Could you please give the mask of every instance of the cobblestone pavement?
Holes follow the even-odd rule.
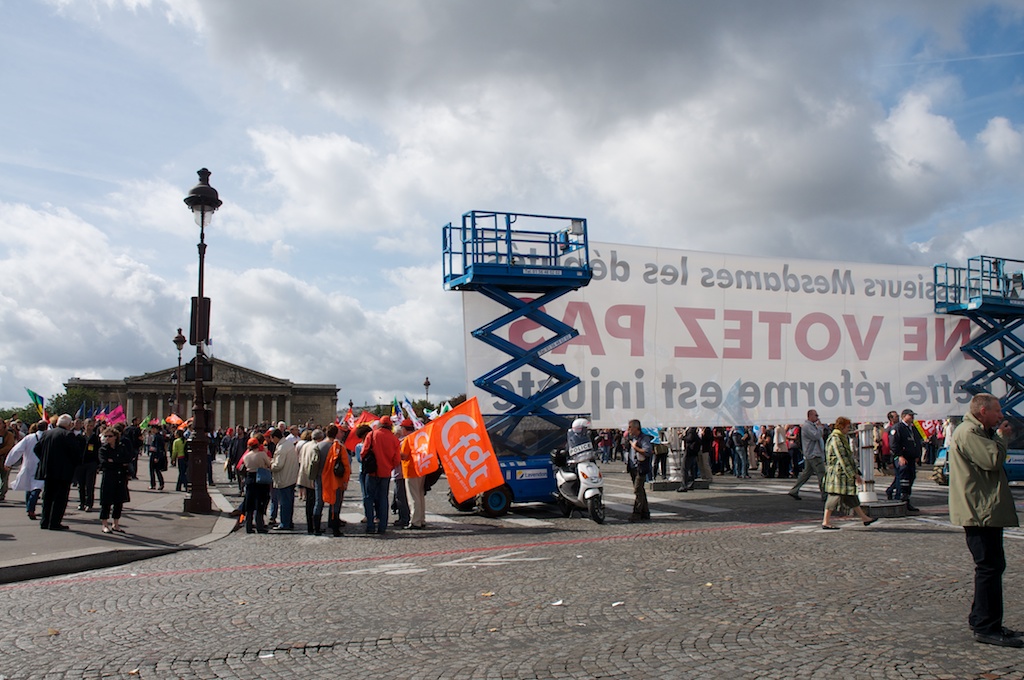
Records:
[[[837,533],[820,531],[820,502],[788,498],[786,480],[717,478],[709,491],[652,493],[653,522],[625,523],[630,501],[628,478],[613,466],[608,467],[609,522],[602,526],[580,517],[562,519],[550,506],[522,506],[506,518],[490,519],[454,511],[441,488],[430,493],[427,531],[391,531],[385,538],[363,536],[356,504],[345,504],[346,536],[338,539],[294,533],[234,534],[203,547],[116,568],[0,586],[0,676],[7,678],[336,678],[340,677],[425,678],[1003,678],[1024,678],[1024,651],[976,644],[965,625],[972,589],[972,568],[961,530],[947,525],[944,490],[920,479],[914,501],[926,511],[917,518],[883,519],[868,529],[849,519]],[[1024,628],[1024,532],[1015,529],[1007,536],[1006,624]]]

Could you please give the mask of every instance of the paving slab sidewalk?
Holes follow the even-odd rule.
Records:
[[[229,516],[234,498],[228,500],[216,486],[209,489],[215,512],[206,516],[183,512],[184,493],[151,490],[141,476],[130,483],[131,500],[124,508],[121,524],[127,533],[102,534],[98,501],[91,512],[77,510],[78,490],[73,488],[64,522],[71,530],[62,532],[41,530],[38,520],[28,519],[22,491],[11,491],[0,505],[0,584],[108,567],[200,546],[229,534],[236,527],[237,521]]]

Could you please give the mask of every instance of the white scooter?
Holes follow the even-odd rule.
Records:
[[[558,503],[564,517],[569,517],[575,509],[586,510],[593,521],[602,524],[605,520],[605,508],[603,504],[603,477],[596,461],[596,454],[586,432],[586,426],[577,425],[584,419],[578,419],[569,434],[569,451],[559,450],[552,454],[558,497]]]

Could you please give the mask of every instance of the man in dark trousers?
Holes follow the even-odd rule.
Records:
[[[922,438],[914,425],[915,412],[908,408],[902,411],[901,419],[895,426],[890,429],[890,447],[894,459],[895,473],[899,480],[899,484],[894,491],[894,499],[906,501],[907,512],[918,512],[919,510],[911,504],[910,496],[916,475],[916,465],[921,455]]]
[[[122,438],[128,445],[132,453],[132,460],[129,467],[129,472],[132,479],[137,479],[138,461],[140,450],[143,444],[142,435],[139,418],[132,418],[131,425],[125,428]]]
[[[69,530],[68,526],[62,524],[76,468],[81,464],[84,441],[71,431],[73,420],[69,414],[63,414],[58,418],[56,426],[46,431],[35,445],[34,452],[39,460],[35,478],[44,481],[42,499],[41,530]]]
[[[968,621],[977,642],[1008,647],[1024,647],[1020,632],[1003,627],[1003,599],[1002,578],[1006,565],[1003,543],[1004,527],[1018,527],[1019,522],[1004,467],[1010,430],[1008,422],[1004,420],[1000,404],[995,396],[983,393],[974,396],[970,403],[969,412],[954,432],[949,447],[949,515],[951,524],[964,527],[967,545],[975,563],[974,597]]]
[[[629,421],[627,432],[627,441],[629,448],[627,452],[627,466],[633,481],[633,487],[635,498],[632,514],[628,518],[628,522],[640,522],[650,520],[650,512],[644,484],[651,469],[653,454],[652,437],[642,432],[640,421],[634,419]]]

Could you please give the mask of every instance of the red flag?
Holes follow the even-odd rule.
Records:
[[[479,409],[478,400],[474,397],[431,422],[429,441],[429,452],[438,454],[442,461],[452,494],[457,502],[461,503],[479,494],[502,485],[504,481],[500,468]]]
[[[355,432],[356,428],[361,424],[371,424],[380,418],[369,411],[363,411],[358,418],[353,421],[350,426],[350,432],[345,442],[345,447],[350,450],[354,450],[360,441]]]

